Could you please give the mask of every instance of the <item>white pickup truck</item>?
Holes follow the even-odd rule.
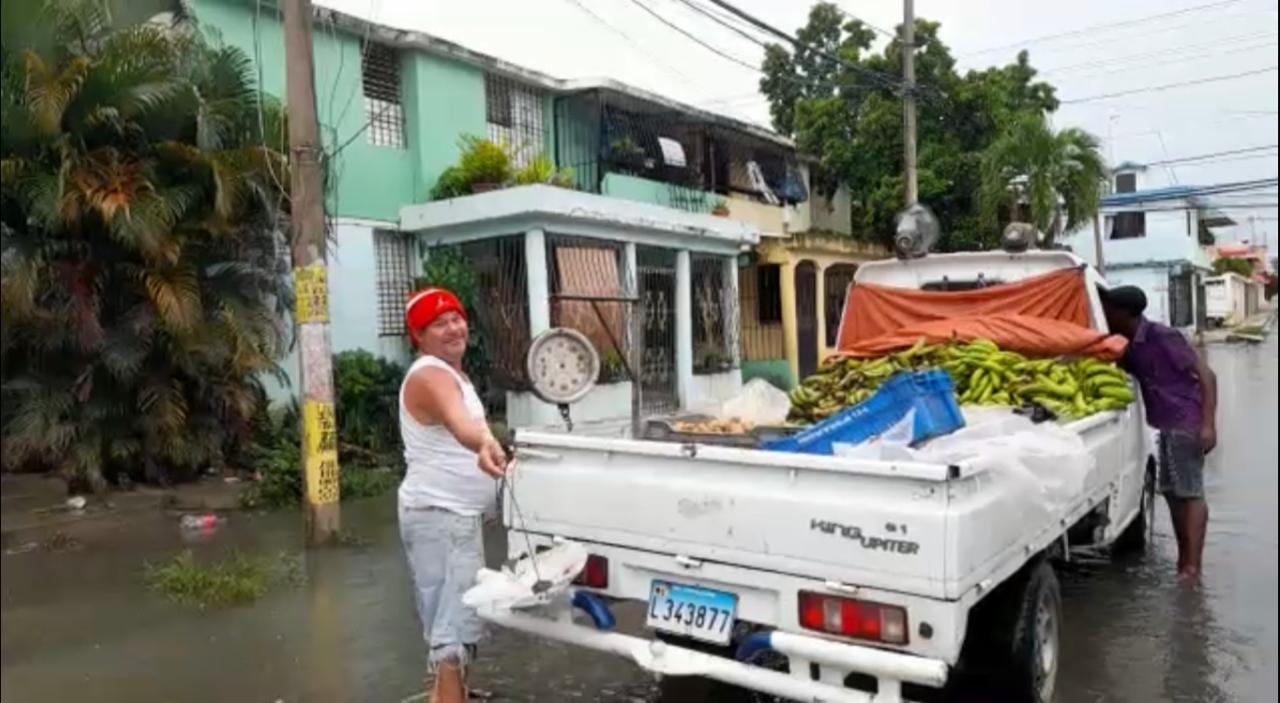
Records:
[[[1049,512],[1029,509],[1022,496],[978,466],[894,462],[531,431],[516,432],[518,466],[512,486],[519,514],[507,500],[505,515],[512,558],[565,539],[584,545],[592,556],[576,587],[576,619],[565,608],[556,616],[512,610],[484,610],[481,615],[499,625],[628,657],[641,667],[665,676],[700,676],[778,697],[814,701],[896,701],[930,695],[927,689],[945,689],[962,672],[999,672],[987,682],[1000,688],[995,700],[1052,700],[1058,665],[1061,600],[1052,564],[1080,546],[1142,546],[1151,511],[1153,482],[1149,437],[1139,401],[1123,412],[1106,412],[1069,424],[1092,456],[1094,468],[1078,492]],[[856,273],[856,283],[932,289],[1017,280],[1084,263],[1067,252],[943,254],[866,264]],[[619,600],[643,603],[653,637],[613,632],[608,607]],[[1105,329],[1095,271],[1085,273],[1094,328]]]

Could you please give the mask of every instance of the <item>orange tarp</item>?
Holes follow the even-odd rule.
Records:
[[[862,284],[851,288],[844,310],[837,353],[860,357],[880,356],[910,346],[923,336],[930,344],[986,338],[1003,348],[1031,356],[1087,355],[1109,360],[1117,359],[1126,347],[1123,339],[1093,331],[1089,326],[1089,305],[1083,269],[1065,269],[1014,283],[967,291],[927,291]]]

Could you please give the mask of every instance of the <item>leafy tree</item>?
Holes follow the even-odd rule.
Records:
[[[981,203],[984,225],[999,226],[998,212],[1002,203],[1008,206],[1006,221],[1027,220],[1046,236],[1046,244],[1064,230],[1063,215],[1065,209],[1065,230],[1072,230],[1096,214],[1107,172],[1096,138],[1083,130],[1072,128],[1054,132],[1042,114],[1028,112],[1016,116],[983,155]]]
[[[814,188],[827,193],[844,184],[853,195],[853,229],[856,237],[888,242],[893,232],[893,217],[903,209],[904,187],[902,172],[901,44],[895,37],[878,52],[872,49],[875,35],[864,23],[846,19],[835,5],[821,2],[812,8],[806,25],[796,33],[805,47],[792,52],[776,44],[766,48],[760,91],[769,99],[775,128],[795,138],[799,150],[818,158]],[[944,228],[941,248],[955,250],[989,247],[998,241],[999,230],[983,220],[980,204],[982,154],[1019,115],[1051,112],[1059,106],[1053,86],[1039,80],[1024,51],[1013,64],[959,75],[948,47],[939,39],[939,24],[917,18],[915,59],[918,88],[918,172],[920,199],[936,213]],[[837,62],[824,58],[814,48],[843,59]]]
[[[250,59],[238,50],[207,45],[188,25],[113,27],[105,4],[91,0],[55,0],[44,4],[42,19],[59,40],[47,48],[33,48],[7,36],[0,50],[3,84],[0,165],[2,284],[0,363],[3,372],[2,461],[6,470],[57,470],[73,484],[102,489],[108,480],[127,476],[167,482],[242,460],[250,444],[254,416],[263,401],[261,375],[275,373],[290,341],[281,319],[291,300],[278,254],[287,172],[282,141],[285,130],[279,108],[259,103]]]
[[[1212,266],[1215,274],[1234,273],[1244,277],[1248,278],[1253,276],[1253,266],[1251,262],[1245,259],[1224,257],[1215,259]]]

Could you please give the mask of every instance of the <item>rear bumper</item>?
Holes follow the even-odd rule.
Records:
[[[751,690],[796,700],[859,703],[893,703],[901,700],[901,685],[907,682],[940,689],[947,682],[948,668],[946,662],[778,631],[767,634],[767,647],[788,658],[792,675],[640,637],[602,630],[574,623],[567,607],[553,608],[554,618],[539,617],[526,612],[495,608],[479,610],[482,618],[497,625],[530,634],[620,656],[655,674],[667,676],[700,676]],[[878,693],[872,694],[844,688],[844,680],[849,673],[869,674],[878,680]],[[816,664],[820,672],[819,680],[810,680],[810,664]]]

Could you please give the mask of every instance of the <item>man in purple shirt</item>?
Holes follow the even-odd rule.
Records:
[[[1199,579],[1208,515],[1203,489],[1204,456],[1216,446],[1216,423],[1217,386],[1215,374],[1180,332],[1145,318],[1146,296],[1139,287],[1125,286],[1101,292],[1110,331],[1130,340],[1120,366],[1136,377],[1141,388],[1148,424],[1158,431],[1158,486],[1168,503],[1178,544],[1178,574],[1180,579],[1193,583]]]

